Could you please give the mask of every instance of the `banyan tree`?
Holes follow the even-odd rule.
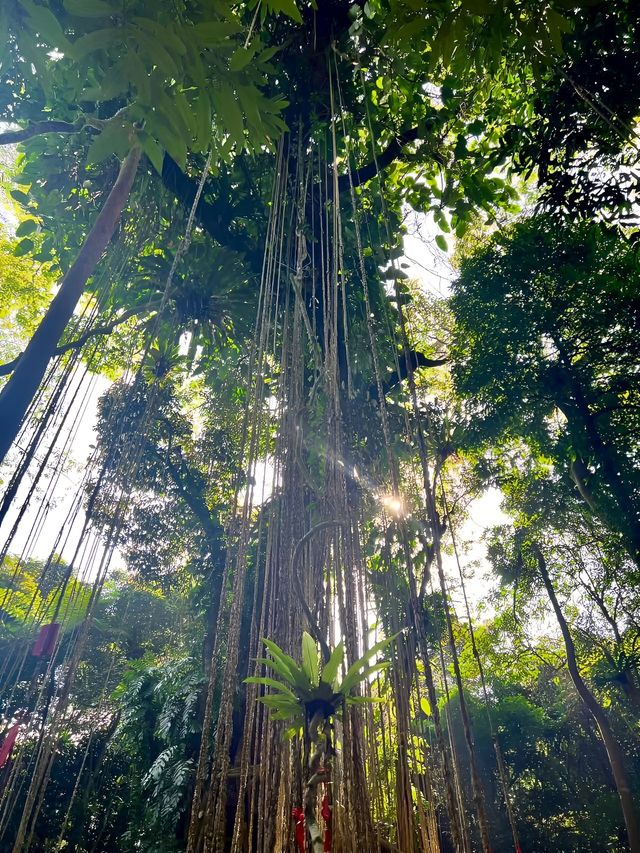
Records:
[[[314,851],[520,851],[518,819],[472,618],[456,539],[458,475],[448,470],[460,444],[453,411],[438,397],[446,347],[422,334],[402,255],[409,206],[433,217],[441,251],[482,214],[493,222],[517,197],[501,166],[508,156],[527,160],[511,131],[538,109],[531,94],[582,73],[576,58],[561,52],[573,28],[563,2],[336,2],[159,0],[16,0],[0,10],[3,145],[15,145],[13,198],[21,210],[14,256],[44,279],[51,296],[1,369],[0,451],[3,455],[0,704],[0,846],[7,851],[58,850]],[[130,806],[99,787],[108,767],[114,778],[131,773],[142,815],[169,829],[152,841],[118,829],[119,815]],[[491,749],[491,791],[480,756],[461,653],[463,634],[471,644],[476,691]],[[640,839],[623,767],[613,767],[630,848],[639,851]],[[189,654],[144,670],[145,655],[166,629]],[[138,726],[133,755],[146,755],[149,763],[119,770],[111,745],[128,736]],[[590,119],[603,120],[599,96],[576,82],[574,100]],[[57,797],[62,746],[75,752],[72,784]],[[615,106],[604,122],[622,149],[628,120]],[[117,638],[124,625],[138,626],[128,671]],[[581,32],[609,13],[588,3],[575,28]],[[159,728],[140,710],[170,694]],[[158,594],[139,612],[135,586],[142,577]],[[124,574],[130,597],[121,608],[109,592]],[[179,586],[182,605],[166,612],[162,592]],[[78,442],[90,447],[81,468],[72,465]]]

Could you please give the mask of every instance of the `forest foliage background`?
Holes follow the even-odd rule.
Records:
[[[640,783],[640,269],[637,219],[640,10],[635,2],[486,0],[328,2],[191,0],[13,0],[0,8],[0,131],[4,224],[0,226],[0,447],[4,448],[0,585],[0,739],[19,726],[17,746],[0,761],[0,850],[186,851],[211,670],[223,671],[232,649],[224,617],[235,607],[228,574],[241,496],[255,492],[246,544],[247,580],[237,619],[248,638],[276,508],[288,489],[277,465],[292,386],[274,354],[293,332],[280,315],[269,328],[274,347],[259,376],[261,406],[249,383],[269,245],[281,240],[282,290],[305,308],[299,318],[301,462],[308,527],[318,520],[327,470],[327,399],[314,370],[330,350],[324,307],[308,270],[325,250],[325,226],[336,230],[324,262],[335,265],[342,306],[336,321],[335,388],[347,441],[340,465],[354,473],[367,600],[360,615],[363,653],[380,631],[412,657],[410,683],[419,688],[433,665],[437,697],[407,698],[409,729],[403,732],[396,706],[404,652],[394,651],[364,687],[374,736],[366,744],[379,850],[455,850],[435,727],[441,725],[453,762],[468,851],[486,849],[474,780],[478,772],[493,849],[525,851],[637,851]],[[474,566],[462,534],[474,501],[497,489],[509,523],[487,527],[481,540],[491,575],[484,610],[466,596]],[[451,288],[441,297],[407,276],[402,239],[413,211],[426,223],[428,266],[451,258]],[[328,568],[323,582],[304,577],[299,626],[337,645],[346,627],[334,614]],[[233,807],[253,654],[240,643],[234,685],[229,794]],[[36,755],[56,727],[54,756],[35,811],[25,816]],[[399,828],[397,782],[402,748],[415,756],[408,797],[409,835]],[[293,212],[281,238],[271,229],[284,162]],[[77,459],[72,445],[96,408],[92,460]],[[62,623],[49,657],[29,653],[42,625]],[[73,483],[72,518],[52,523],[66,477]],[[259,409],[262,431],[248,463],[245,420]],[[438,847],[428,848],[421,831],[426,806],[433,809]],[[84,524],[93,531],[93,555],[67,544]],[[443,552],[447,578],[439,585],[437,554]],[[217,687],[211,732],[223,701]],[[424,459],[432,479],[425,495]]]

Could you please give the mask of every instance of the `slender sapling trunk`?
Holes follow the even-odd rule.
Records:
[[[21,357],[10,379],[0,394],[0,463],[4,459],[17,435],[24,417],[46,371],[48,363],[55,353],[58,342],[72,316],[89,278],[93,273],[114,232],[130,193],[136,173],[141,154],[140,148],[134,144],[123,162],[117,178],[94,225],[85,240],[75,261],[62,280],[59,290]]]
[[[631,853],[640,853],[640,825],[636,814],[629,782],[625,767],[623,752],[612,730],[606,712],[583,680],[578,667],[574,641],[560,606],[548,572],[545,559],[538,545],[534,544],[532,548],[542,580],[556,616],[564,641],[567,657],[567,666],[574,685],[581,699],[595,720],[604,743],[622,808]]]

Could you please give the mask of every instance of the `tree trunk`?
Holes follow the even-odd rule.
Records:
[[[621,803],[631,853],[640,853],[640,827],[635,811],[629,782],[625,768],[622,750],[611,728],[607,715],[580,675],[576,655],[574,642],[556,596],[554,588],[550,579],[544,557],[538,545],[534,544],[532,548],[542,580],[555,613],[564,641],[567,657],[567,667],[578,694],[596,722],[605,746],[616,787]]]
[[[12,376],[0,394],[0,463],[4,459],[17,435],[26,412],[42,380],[48,364],[84,290],[86,284],[112,237],[131,190],[141,154],[140,147],[134,146],[123,162],[117,179],[93,227],[85,240],[75,261],[62,280],[59,290],[21,357]]]

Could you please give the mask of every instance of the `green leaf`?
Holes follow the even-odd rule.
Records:
[[[117,119],[116,121],[110,121],[94,139],[87,154],[87,163],[96,165],[114,155],[123,158],[131,147],[131,137],[133,133],[133,126]]]
[[[339,669],[344,657],[344,646],[342,640],[331,653],[329,660],[324,666],[322,671],[321,680],[333,687],[337,677]]]
[[[290,720],[302,719],[301,711],[300,713],[299,709],[296,713],[289,709],[277,709],[271,712],[270,717],[273,720],[281,720],[285,721]]]
[[[258,62],[262,63],[266,63],[282,49],[280,46],[274,46],[261,51],[257,58]]]
[[[131,81],[131,71],[128,66],[127,59],[114,63],[105,75],[100,84],[98,93],[95,100],[100,101],[109,101],[121,94],[128,92]]]
[[[302,24],[303,22],[302,16],[294,0],[269,0],[268,6],[272,11],[281,12],[296,21],[297,23]]]
[[[299,734],[300,734],[302,730],[300,726],[293,725],[287,729],[283,734],[283,738],[286,740],[291,740]]]
[[[431,707],[429,702],[426,697],[421,697],[420,702],[420,706],[423,713],[427,716],[431,716]]]
[[[289,697],[293,700],[297,702],[297,698],[287,687],[277,680],[267,677],[250,676],[244,679],[244,683],[249,684],[257,684],[267,686],[277,690],[281,693]]]
[[[357,670],[348,674],[340,685],[337,691],[347,696],[354,687],[360,682],[364,680],[370,675],[376,674],[389,668],[391,662],[387,661],[379,661],[361,670]]]
[[[197,134],[198,130],[197,123],[197,119],[194,111],[188,102],[184,94],[177,87],[173,87],[170,97],[174,104],[190,142]]]
[[[366,665],[368,661],[381,651],[388,647],[402,632],[398,632],[387,639],[382,640],[377,643],[363,655],[360,659],[356,661],[350,666],[340,687],[340,692],[346,693],[367,674],[375,670],[376,666],[370,667],[365,671],[360,673]]]
[[[436,245],[444,252],[448,252],[448,247],[447,242],[444,236],[438,233],[435,238]]]
[[[138,134],[144,152],[147,156],[158,174],[161,175],[163,166],[164,156],[164,150],[155,139],[143,131]]]
[[[168,27],[164,27],[156,21],[145,17],[132,17],[133,23],[149,32],[154,37],[161,41],[170,50],[180,56],[184,56],[187,49],[183,41]]]
[[[127,28],[154,65],[162,71],[166,77],[170,79],[181,80],[182,76],[170,53],[166,50],[156,37],[140,27],[131,26]]]
[[[547,10],[547,22],[548,32],[555,52],[561,54],[563,49],[562,42],[562,34],[572,31],[573,27],[571,22],[553,9]]]
[[[303,671],[290,656],[284,652],[273,642],[265,638],[263,641],[266,647],[273,657],[283,669],[287,676],[283,676],[288,681],[304,691],[308,691],[311,686]]]
[[[81,61],[89,55],[99,50],[108,50],[115,45],[121,45],[123,40],[123,29],[115,26],[92,31],[86,34],[77,39],[71,47],[69,52],[73,59],[77,61]]]
[[[151,99],[151,93],[150,80],[148,70],[135,51],[130,51],[126,58],[126,66],[130,77],[130,81],[136,89],[139,96],[145,103],[149,103]]]
[[[300,712],[300,707],[298,703],[295,699],[291,699],[285,695],[278,695],[268,694],[258,698],[258,701],[262,702],[265,706],[278,710],[285,710],[294,715]]]
[[[32,0],[20,0],[20,4],[27,13],[32,28],[39,34],[41,38],[48,42],[51,46],[67,52],[71,46],[57,18],[50,9],[43,6],[36,5]]]
[[[14,249],[13,253],[15,257],[20,257],[29,253],[34,249],[34,242],[28,238],[24,238],[18,243]]]
[[[210,21],[201,23],[195,25],[194,30],[198,41],[204,46],[208,46],[217,45],[225,41],[229,36],[237,34],[240,30],[239,24],[229,21]]]
[[[239,148],[243,148],[246,141],[244,134],[244,124],[243,117],[234,92],[229,86],[223,85],[218,90],[213,92],[213,98],[220,121],[228,132],[231,138]]]
[[[20,190],[10,190],[10,195],[14,200],[23,205],[28,204],[30,200],[28,195],[24,192]]]
[[[66,11],[79,17],[88,18],[96,18],[109,16],[114,14],[115,10],[109,3],[102,0],[63,0],[63,5]]]
[[[303,670],[312,685],[317,686],[319,681],[319,670],[317,646],[315,641],[308,632],[304,631],[302,637],[302,652]]]
[[[37,220],[33,219],[27,219],[20,223],[16,230],[15,235],[17,237],[23,237],[33,233],[37,230],[39,224]]]
[[[186,168],[187,152],[187,143],[173,128],[169,117],[157,110],[148,114],[147,121],[145,127],[148,133],[154,137],[176,162],[183,172]]]
[[[246,67],[251,61],[255,53],[255,48],[246,48],[241,46],[235,51],[231,57],[229,65],[230,70],[236,72]]]
[[[195,147],[202,151],[206,149],[211,141],[212,127],[211,105],[208,92],[199,91],[192,109],[195,115],[196,124],[197,128],[194,143]]]

